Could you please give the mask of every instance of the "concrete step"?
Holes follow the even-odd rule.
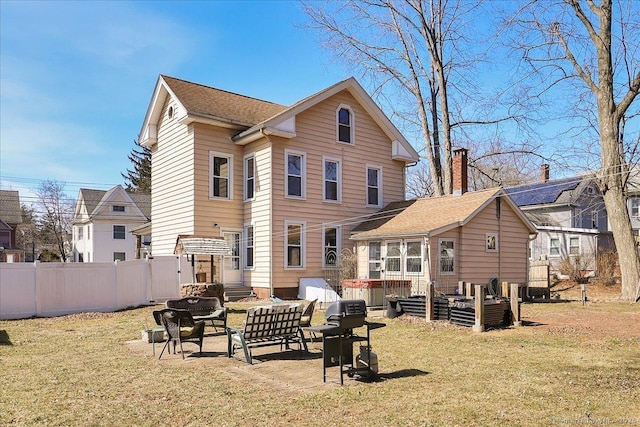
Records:
[[[225,285],[224,291],[225,301],[237,301],[241,299],[248,298],[254,295],[251,288],[242,286],[232,286],[226,287]]]

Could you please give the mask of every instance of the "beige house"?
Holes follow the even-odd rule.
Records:
[[[466,172],[466,149],[454,151],[454,194],[445,196],[390,203],[375,216],[355,227],[351,238],[357,242],[358,264],[358,278],[363,279],[399,279],[412,281],[414,294],[417,286],[433,281],[438,292],[453,294],[459,281],[480,284],[485,284],[495,277],[500,282],[527,283],[529,241],[535,237],[536,229],[503,189],[497,188],[467,193]]]
[[[177,235],[223,236],[233,251],[216,269],[213,277],[225,284],[251,287],[258,296],[296,297],[300,278],[321,278],[336,258],[324,255],[352,248],[349,238],[353,227],[362,218],[375,213],[389,201],[404,199],[405,168],[418,161],[418,154],[356,81],[351,77],[289,107],[161,75],[158,80],[139,137],[141,144],[152,148],[152,254],[157,255],[173,254]]]

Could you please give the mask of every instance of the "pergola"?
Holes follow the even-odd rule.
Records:
[[[220,256],[231,255],[231,250],[227,243],[223,237],[213,236],[181,235],[178,235],[174,251],[174,254],[183,255],[191,256],[192,273],[193,277],[193,283],[196,283],[195,276],[195,255],[211,255],[211,266],[212,280],[213,282],[214,264],[214,256]]]

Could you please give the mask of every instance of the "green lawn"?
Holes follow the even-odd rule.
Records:
[[[351,425],[370,426],[443,426],[640,425],[640,305],[604,302],[586,305],[575,303],[522,305],[523,320],[545,324],[475,333],[469,329],[440,322],[429,324],[417,319],[382,319],[388,326],[371,333],[374,349],[378,355],[382,380],[370,383],[349,381],[348,387],[325,386],[311,392],[296,392],[295,387],[278,387],[236,374],[230,367],[243,362],[221,358],[183,362],[174,358],[158,360],[147,352],[132,351],[125,343],[139,338],[141,330],[152,326],[152,306],[108,314],[90,314],[0,322],[0,425],[206,426],[300,425],[319,426]],[[242,324],[242,309],[254,304],[231,303],[230,325]],[[594,320],[593,324],[575,325],[576,316]],[[269,361],[243,369],[244,373],[269,365]],[[291,372],[307,362],[290,360]],[[321,372],[302,381],[322,382]],[[322,323],[322,314],[316,313],[313,323]],[[607,319],[605,327],[595,320]]]

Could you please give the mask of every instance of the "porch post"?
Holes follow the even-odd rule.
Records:
[[[430,281],[427,285],[426,298],[425,304],[426,318],[426,322],[432,322],[434,319],[434,283]]]
[[[510,294],[510,304],[512,315],[512,319],[514,327],[518,327],[522,326],[520,311],[519,298],[519,284],[513,282],[510,286],[511,293]]]
[[[476,284],[474,287],[475,295],[475,323],[472,329],[475,332],[484,332],[485,312],[485,306],[484,302],[485,298],[485,289],[483,285]]]

